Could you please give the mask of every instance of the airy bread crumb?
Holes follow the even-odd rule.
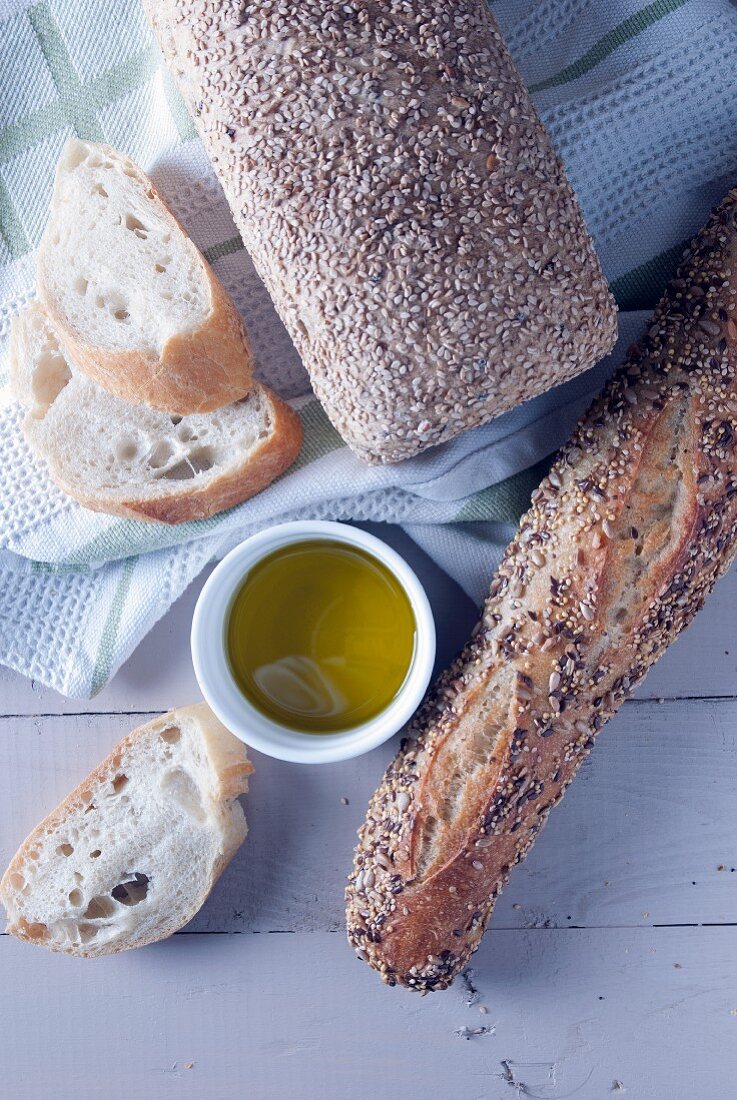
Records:
[[[236,401],[248,393],[252,385],[252,355],[242,320],[224,288],[147,176],[130,159],[107,146],[72,138],[67,141],[58,164],[50,217],[37,256],[37,285],[42,303],[79,368],[120,398],[172,413],[184,414],[208,411]]]
[[[173,523],[207,517],[232,506],[259,492],[290,465],[300,449],[303,431],[297,414],[265,387],[256,383],[247,397],[213,412],[180,416],[129,403],[107,391],[80,372],[63,347],[38,301],[14,318],[11,327],[11,389],[28,411],[22,427],[31,447],[47,464],[51,475],[60,488],[91,509],[128,517]]]
[[[201,907],[215,882],[247,835],[246,819],[236,796],[247,792],[251,767],[244,744],[223,727],[204,703],[176,709],[133,731],[24,841],[0,882],[0,899],[8,912],[8,933],[54,951],[87,957],[114,953],[162,939],[185,925]]]

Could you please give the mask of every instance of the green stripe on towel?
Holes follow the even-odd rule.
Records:
[[[521,471],[509,478],[474,494],[466,499],[455,517],[454,522],[484,521],[489,522],[516,523],[529,506],[531,494],[549,470],[553,456],[549,456],[534,466]]]
[[[652,308],[660,298],[667,283],[673,275],[690,241],[689,237],[678,244],[666,250],[612,282],[611,289],[621,310]]]
[[[95,666],[93,672],[91,688],[91,696],[97,695],[109,678],[112,662],[115,655],[118,632],[127,596],[138,559],[138,556],[126,560],[123,565],[122,572],[116,591],[110,604],[107,617],[100,638]]]
[[[159,58],[154,48],[150,47],[136,53],[123,62],[100,75],[88,83],[78,84],[71,97],[63,98],[32,112],[16,123],[0,130],[0,163],[7,163],[22,153],[69,126],[74,125],[76,114],[86,115],[91,111],[100,111],[119,98],[141,86],[153,77],[159,64]],[[78,137],[91,138],[90,133],[78,131]]]
[[[530,86],[530,92],[535,93],[576,80],[600,63],[624,44],[685,4],[688,0],[657,0],[622,21],[600,39],[580,58],[549,78]]]
[[[103,141],[104,135],[93,104],[83,90],[60,31],[51,11],[46,3],[40,3],[28,9],[27,16],[35,34],[62,104],[68,121],[74,128],[78,136],[89,140]]]
[[[340,436],[330,421],[318,400],[312,400],[301,408],[298,412],[304,429],[304,441],[299,456],[287,473],[300,469],[333,452],[345,446]]]
[[[28,251],[30,247],[24,228],[19,218],[7,187],[1,176],[0,178],[0,236],[11,259],[15,260]]]
[[[185,104],[166,66],[161,69],[165,98],[181,141],[185,142],[197,136],[196,129]],[[157,56],[157,63],[162,60]]]
[[[229,255],[236,253],[244,249],[243,242],[239,236],[234,236],[220,243],[207,247],[202,250],[203,254],[208,262],[212,265],[218,260]]]

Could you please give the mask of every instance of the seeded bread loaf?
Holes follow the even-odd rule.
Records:
[[[173,934],[197,914],[217,879],[247,835],[246,819],[236,797],[248,791],[248,776],[253,770],[242,742],[225,729],[204,703],[172,710],[125,736],[109,755],[23,842],[0,882],[0,898],[8,914],[8,933],[51,950],[83,957],[99,956],[142,946]]]
[[[70,138],[63,149],[57,169],[50,217],[37,255],[37,281],[39,297],[79,368],[117,397],[180,415],[210,411],[247,395],[252,385],[252,355],[241,318],[224,288],[149,179],[129,158],[106,146]]]
[[[680,631],[689,624],[718,577],[733,560],[737,541],[737,192],[731,192],[696,239],[660,303],[648,333],[583,420],[538,490],[494,579],[478,631],[457,663],[444,675],[420,713],[372,801],[360,837],[347,895],[348,935],[353,946],[387,981],[425,990],[446,988],[474,951],[512,866],[522,859],[603,726]]]
[[[63,348],[56,331],[37,301],[12,320],[10,347],[10,390],[27,411],[22,427],[29,446],[46,464],[51,476],[61,489],[90,509],[131,518],[174,523],[206,518],[248,499],[265,488],[288,468],[300,450],[303,429],[298,415],[266,387],[254,382],[248,396],[215,411],[184,416],[172,415],[115,397],[82,373]]]
[[[223,185],[243,239],[311,376],[315,391],[342,437],[366,461],[392,462],[409,457],[495,416],[590,367],[610,350],[615,338],[616,312],[572,191],[484,0],[384,0],[253,0],[144,0],[148,15]]]

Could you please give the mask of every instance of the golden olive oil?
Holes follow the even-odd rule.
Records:
[[[341,542],[316,539],[283,546],[264,558],[249,571],[234,599],[227,626],[227,647],[231,668],[237,684],[249,701],[269,718],[290,729],[319,735],[350,730],[379,715],[399,693],[410,668],[415,651],[416,625],[411,603],[401,583],[383,563],[362,549]]]

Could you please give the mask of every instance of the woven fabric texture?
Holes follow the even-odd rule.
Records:
[[[395,467],[369,470],[348,453],[309,390],[306,374],[240,242],[217,180],[150,35],[138,0],[0,0],[0,387],[4,381],[9,321],[34,295],[34,253],[45,225],[56,160],[68,135],[109,142],[129,154],[152,175],[233,296],[253,337],[259,375],[297,406],[305,426],[306,445],[295,468],[258,497],[220,517],[171,529],[92,514],[56,490],[21,438],[18,409],[0,389],[0,661],[70,695],[87,696],[100,688],[197,573],[245,535],[267,524],[301,516],[401,523],[476,599],[480,599],[505,541],[540,473],[535,464],[555,449],[643,324],[642,310],[653,304],[688,240],[737,176],[737,7],[728,0],[530,0],[497,0],[491,5],[567,168],[621,309],[618,351],[594,370],[446,446]]]

